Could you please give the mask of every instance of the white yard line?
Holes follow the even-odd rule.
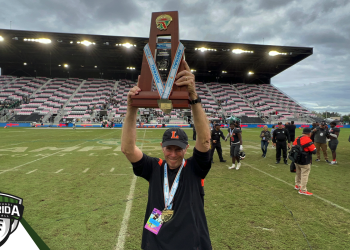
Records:
[[[21,144],[25,143],[26,142],[22,142],[20,143],[12,144],[0,146],[0,148],[5,147],[7,147]]]
[[[269,164],[267,165],[274,168],[275,168],[277,167]]]
[[[54,173],[59,173],[64,169],[61,169],[56,172]]]
[[[84,173],[86,173],[89,169],[90,168],[86,168],[83,172]]]
[[[21,167],[35,162],[46,158],[57,154],[62,152],[66,149],[63,149],[63,150],[55,152],[56,153],[51,154],[35,160],[31,161],[15,167],[10,169],[4,170],[1,172],[0,173],[1,174],[11,171],[12,171]],[[91,142],[91,140],[84,142],[76,145],[74,146],[78,146],[84,144],[88,142]],[[110,133],[108,134],[107,134],[103,136],[98,137],[94,139],[92,139],[92,141],[97,139],[101,137],[108,136],[106,135],[112,134]]]
[[[36,169],[34,170],[33,170],[25,174],[30,174],[38,170]]]
[[[128,197],[127,198],[126,208],[125,211],[121,225],[120,231],[119,232],[117,244],[115,249],[118,250],[124,250],[125,241],[125,237],[127,232],[128,223],[130,216],[132,205],[136,183],[137,177],[138,176],[134,175],[133,176]],[[144,132],[143,139],[145,139],[146,131],[145,129]],[[140,148],[141,152],[142,151],[143,145],[143,141]]]
[[[110,172],[113,172],[114,170],[114,168],[111,168]]]
[[[267,175],[275,179],[288,185],[292,187],[294,187],[294,184],[289,183],[272,175],[261,170],[250,165],[246,163],[243,163],[244,165],[249,166],[249,167]],[[342,210],[348,213],[350,213],[350,210],[334,203],[317,195],[313,194],[313,196],[325,202]]]

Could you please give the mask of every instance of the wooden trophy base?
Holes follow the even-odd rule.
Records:
[[[158,93],[159,92],[151,91],[140,91],[138,95],[132,96],[132,106],[136,107],[149,108],[158,108],[158,104],[157,100],[161,99]],[[168,99],[172,101],[173,109],[190,109],[189,99],[189,95],[188,92],[182,91],[173,91],[169,97],[170,98]]]

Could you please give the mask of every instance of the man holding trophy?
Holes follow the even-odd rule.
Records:
[[[161,249],[199,249],[203,250],[212,249],[209,234],[204,208],[204,180],[211,167],[209,148],[210,144],[210,132],[206,115],[201,105],[201,101],[195,90],[195,78],[185,60],[177,60],[182,57],[181,44],[172,33],[171,45],[163,45],[158,47],[177,47],[176,54],[172,53],[172,65],[166,82],[162,82],[158,72],[152,51],[158,44],[151,44],[152,26],[156,23],[158,29],[163,30],[169,26],[172,20],[174,26],[178,25],[177,12],[167,12],[165,13],[153,13],[152,18],[150,42],[149,47],[144,49],[146,62],[151,75],[147,84],[147,71],[142,68],[138,86],[133,87],[128,94],[128,103],[127,112],[123,128],[121,150],[132,164],[135,175],[142,177],[149,182],[148,201],[145,216],[141,248],[154,250]],[[169,112],[173,108],[188,108],[189,104],[192,110],[194,123],[197,131],[197,138],[193,154],[189,159],[184,158],[189,146],[187,134],[180,128],[172,128],[165,131],[160,145],[164,155],[164,160],[148,156],[141,151],[136,145],[136,120],[138,107],[154,107],[158,106],[165,112]],[[156,85],[158,93],[150,93],[152,83]]]

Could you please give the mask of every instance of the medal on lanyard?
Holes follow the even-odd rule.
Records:
[[[183,158],[182,164],[177,174],[170,191],[169,192],[169,187],[167,169],[167,164],[164,164],[164,189],[163,187],[164,199],[165,207],[163,211],[162,212],[162,220],[164,223],[170,220],[174,214],[174,210],[172,210],[173,202],[173,200],[179,184],[180,175],[184,165],[185,161]]]

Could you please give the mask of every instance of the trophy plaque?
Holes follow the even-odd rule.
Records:
[[[189,94],[186,87],[179,87],[174,84],[177,73],[185,69],[183,63],[184,46],[179,40],[179,32],[178,11],[172,11],[170,12],[156,12],[152,13],[151,25],[149,43],[144,47],[144,51],[140,78],[138,83],[141,90],[138,95],[132,96],[132,106],[146,108],[159,108],[168,114],[173,108],[180,109],[186,109],[190,108],[189,103]]]

